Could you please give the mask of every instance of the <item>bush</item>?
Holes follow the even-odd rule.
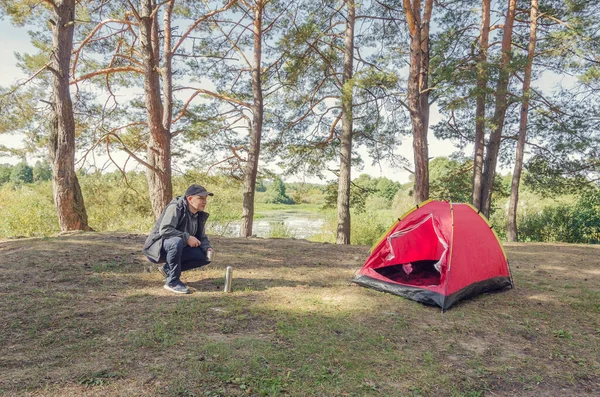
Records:
[[[268,187],[264,197],[264,202],[272,204],[294,204],[294,200],[293,200],[286,195],[286,187],[284,182],[280,178],[276,178]]]
[[[353,213],[351,223],[351,234],[350,236],[351,244],[366,245],[370,246],[380,239],[383,234],[393,223],[396,219],[383,212],[371,212],[367,211],[362,213]]]
[[[47,181],[51,180],[52,176],[52,170],[50,164],[46,161],[43,162],[37,161],[32,170],[33,181]]]
[[[274,221],[269,223],[269,233],[268,238],[292,238],[296,236],[286,224],[282,221]]]
[[[541,211],[522,218],[518,226],[519,240],[524,241],[559,242],[596,244],[600,243],[600,191],[585,192],[574,205],[561,204],[554,207],[545,207]]]
[[[126,231],[146,233],[153,227],[154,219],[150,203],[145,175],[140,172],[130,172],[126,174],[126,182],[119,171],[106,174],[94,174],[78,176],[84,197],[84,201],[88,217],[88,224],[97,231]]]
[[[37,185],[20,185],[4,184],[0,189],[0,212],[2,215],[0,218],[0,237],[38,237],[51,235],[59,232],[58,218],[56,212],[53,200],[52,185],[48,182]]]
[[[0,185],[1,185],[10,181],[10,177],[12,172],[12,166],[9,164],[0,164]]]
[[[32,168],[25,163],[26,162],[22,162],[12,167],[10,178],[10,181],[16,184],[29,183],[33,182],[33,173]]]
[[[286,192],[287,196],[291,198],[296,204],[322,204],[324,200],[324,196],[321,185],[312,184],[304,183],[291,183],[286,185]]]
[[[366,201],[365,206],[367,213],[371,213],[375,211],[385,210],[389,210],[391,207],[391,201],[386,198],[379,196],[369,196]]]
[[[405,187],[397,192],[393,199],[391,207],[393,210],[396,217],[400,217],[406,212],[415,206],[414,197],[410,193],[410,187]]]

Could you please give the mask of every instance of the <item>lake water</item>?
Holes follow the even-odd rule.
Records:
[[[305,239],[322,232],[325,221],[319,214],[309,211],[269,211],[261,213],[262,217],[254,219],[253,226],[253,233],[258,237],[292,237],[301,239]],[[235,221],[225,225],[209,225],[209,234],[212,233],[229,237],[239,237],[240,227],[241,221]]]

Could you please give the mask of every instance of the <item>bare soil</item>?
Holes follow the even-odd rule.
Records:
[[[281,396],[599,396],[600,388],[600,246],[505,243],[516,288],[464,300],[443,314],[439,309],[348,283],[368,256],[368,246],[341,246],[290,239],[210,238],[217,252],[215,262],[204,268],[184,273],[183,280],[195,291],[189,295],[175,295],[163,289],[161,273],[139,252],[145,236],[133,234],[85,233],[38,239],[0,240],[0,394],[26,396]],[[222,293],[226,266],[233,266],[233,293]]]

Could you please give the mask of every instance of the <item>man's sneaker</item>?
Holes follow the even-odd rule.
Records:
[[[162,274],[163,277],[167,278],[168,275],[167,274],[165,270],[163,265],[162,265],[158,267],[158,271]]]
[[[165,283],[164,288],[172,292],[182,294],[189,294],[190,290],[186,287],[184,283],[180,282],[179,282],[172,285],[166,284]]]

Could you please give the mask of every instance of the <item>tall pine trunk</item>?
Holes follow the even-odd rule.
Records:
[[[523,100],[521,108],[519,131],[519,136],[517,144],[515,165],[512,179],[510,200],[509,205],[507,239],[512,242],[518,241],[517,219],[518,196],[522,169],[528,119],[528,113],[530,97],[530,88],[533,60],[535,53],[537,34],[538,0],[531,0],[530,21],[530,38],[528,46],[528,54],[523,83]]]
[[[54,18],[52,22],[53,40],[52,62],[53,82],[53,115],[50,145],[50,156],[52,161],[53,177],[53,193],[61,231],[78,230],[89,230],[87,215],[81,190],[75,170],[74,160],[75,156],[75,123],[69,85],[69,77],[71,54],[73,47],[74,24],[75,14],[75,0],[57,0],[54,4]]]
[[[488,76],[487,69],[487,61],[489,41],[490,23],[490,0],[482,0],[482,22],[480,31],[479,48],[479,54],[477,66],[477,82],[476,105],[476,117],[474,155],[473,188],[472,196],[473,206],[479,210],[481,207],[481,193],[482,183],[483,161],[485,142],[485,112],[487,81]]]
[[[487,217],[489,217],[497,162],[506,112],[508,104],[507,99],[510,76],[509,66],[511,59],[512,38],[516,7],[516,0],[509,0],[508,9],[503,29],[502,49],[502,53],[499,78],[497,84],[495,96],[495,111],[492,121],[493,129],[487,146],[483,174],[481,200],[481,212]]]
[[[351,217],[350,216],[350,195],[353,119],[353,64],[354,42],[355,12],[355,4],[354,0],[346,0],[347,14],[343,67],[342,94],[341,98],[342,106],[342,134],[340,140],[340,170],[338,184],[337,211],[337,229],[336,244],[350,244]]]
[[[404,5],[410,36],[410,62],[408,84],[408,104],[413,130],[413,146],[415,169],[414,196],[415,203],[419,203],[429,198],[428,134],[429,118],[429,89],[428,85],[429,65],[429,39],[430,21],[433,5],[433,0],[426,0],[423,16],[421,18],[421,0],[404,0]]]
[[[154,10],[156,6],[156,2],[152,0],[141,0],[140,15],[140,36],[142,61],[144,72],[144,89],[148,128],[150,133],[147,150],[147,162],[150,166],[146,173],[151,204],[155,218],[158,218],[162,211],[172,198],[171,161],[171,147],[169,127],[163,124],[163,105],[161,99],[161,93],[159,67],[159,51],[158,22]]]
[[[264,108],[263,101],[261,67],[262,59],[262,36],[263,0],[258,0],[254,8],[254,21],[253,26],[254,32],[254,47],[252,73],[253,107],[252,105],[253,117],[250,135],[250,144],[244,176],[242,220],[240,234],[241,237],[248,237],[252,235],[254,208],[255,188],[258,169],[260,150]]]

